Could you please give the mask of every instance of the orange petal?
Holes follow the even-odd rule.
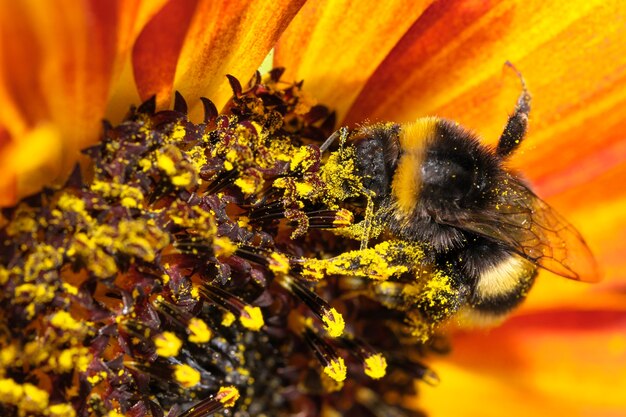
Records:
[[[152,0],[132,3],[128,1],[122,4],[129,9],[120,14],[120,26],[122,30],[119,37],[118,48],[119,59],[117,60],[111,86],[109,100],[105,114],[107,119],[114,123],[119,123],[132,105],[137,105],[140,101],[133,73],[133,66],[131,60],[131,49],[138,41],[138,37],[148,23],[155,19],[155,15],[161,13],[168,0]],[[168,1],[176,3],[183,3],[170,0]]]
[[[170,1],[144,28],[134,45],[132,57],[134,75],[140,97],[143,101],[156,93],[157,99],[157,107],[166,109],[170,104],[176,66],[190,22],[197,7],[198,1]]]
[[[38,184],[44,184],[59,171],[56,162],[62,159],[62,138],[56,126],[48,123],[39,125],[22,136],[19,143],[12,142],[2,149],[0,156],[0,164],[3,170],[14,175],[11,179],[15,181],[16,188],[25,194],[33,193],[39,190]],[[16,198],[15,194],[0,194],[0,202],[12,203],[11,198]]]
[[[69,0],[51,3],[32,0],[17,2],[3,0],[0,4],[0,25],[2,33],[0,95],[1,104],[9,103],[10,112],[0,115],[0,122],[10,133],[10,137],[16,146],[29,146],[26,132],[44,123],[51,123],[62,137],[62,151],[60,160],[52,160],[58,154],[41,149],[40,163],[46,166],[46,175],[29,175],[28,181],[18,179],[18,197],[37,188],[68,171],[77,159],[79,150],[99,138],[100,124],[109,95],[110,82],[120,67],[119,49],[128,49],[137,20],[129,16],[145,15],[151,6],[140,7],[140,3],[135,2],[87,0],[79,3]],[[22,188],[22,184],[28,184],[28,190]]]
[[[442,379],[438,387],[423,386],[415,403],[432,417],[438,417],[459,415],[464,417],[517,416],[551,417],[556,416],[620,416],[626,414],[626,344],[626,310],[616,312],[592,312],[584,314],[565,311],[516,318],[487,334],[476,333],[460,335],[454,338],[452,354],[436,360],[430,364]]]
[[[323,104],[330,105],[343,117],[369,77],[412,24],[432,2],[432,0],[371,2],[358,5],[346,0],[326,0],[307,3],[282,36],[276,48],[275,62],[277,66],[284,66],[286,70],[284,80],[304,80],[304,89]]]
[[[240,79],[243,84],[249,80],[305,0],[277,0],[269,2],[258,0],[242,2],[200,0],[185,38],[176,69],[174,88],[184,95],[190,106],[190,116],[197,119],[201,114],[201,107],[199,97],[205,96],[211,99],[219,109],[233,95],[225,75],[230,74]],[[154,59],[160,59],[160,49],[155,44]],[[141,86],[139,91],[146,91]]]
[[[550,5],[538,0],[472,1],[455,0],[433,4],[411,28],[372,76],[348,115],[348,122],[355,123],[366,117],[385,120],[410,120],[423,115],[436,115],[451,118],[480,131],[488,140],[495,141],[501,132],[506,116],[512,109],[520,86],[511,70],[503,70],[504,63],[511,60],[522,73],[534,97],[532,117],[533,131],[538,120],[556,120],[564,108],[581,108],[602,92],[617,92],[626,61],[623,39],[626,30],[618,17],[622,3],[618,0],[577,1],[569,7]],[[504,83],[508,91],[502,92]]]

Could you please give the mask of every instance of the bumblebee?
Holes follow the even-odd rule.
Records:
[[[432,117],[422,118],[407,124],[376,124],[359,127],[350,137],[349,141],[355,150],[354,162],[365,189],[373,199],[376,223],[382,224],[387,238],[424,243],[429,261],[452,278],[458,298],[454,312],[465,325],[488,325],[499,321],[523,300],[534,281],[539,267],[568,278],[583,281],[595,281],[598,277],[597,267],[589,249],[580,234],[552,208],[533,193],[522,176],[506,167],[507,161],[523,141],[527,129],[531,98],[522,80],[523,90],[495,148],[481,144],[477,136],[453,121]],[[427,303],[420,306],[420,313],[431,322],[441,313]]]

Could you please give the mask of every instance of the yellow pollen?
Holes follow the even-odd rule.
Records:
[[[188,326],[189,335],[188,339],[190,342],[199,344],[208,342],[212,336],[212,332],[211,331],[203,320],[193,317],[195,318],[190,319]]]
[[[333,222],[333,225],[339,227],[343,227],[350,226],[352,223],[353,225],[354,217],[353,213],[345,209],[341,209],[337,211],[335,219]]]
[[[236,318],[231,312],[225,312],[223,316],[221,324],[226,327],[229,327],[235,322]]]
[[[233,386],[226,387],[221,387],[216,395],[216,399],[222,403],[226,407],[232,407],[239,398],[240,396],[239,392],[237,388]]]
[[[322,318],[323,323],[326,330],[330,337],[340,337],[343,333],[345,326],[345,322],[341,314],[332,308],[325,312]]]
[[[59,311],[52,316],[50,320],[51,324],[56,327],[63,330],[79,330],[82,326],[80,322],[76,321],[68,312],[64,311]]]
[[[174,333],[166,331],[156,336],[153,340],[155,344],[156,348],[156,353],[160,356],[164,357],[168,357],[177,356],[182,346],[182,342]]]
[[[302,163],[310,154],[310,148],[309,148],[305,146],[301,146],[296,152],[291,159],[290,168],[291,172],[297,169]]]
[[[179,364],[175,366],[174,377],[179,384],[184,387],[188,388],[192,387],[196,385],[200,382],[201,378],[200,372],[193,368],[185,364]]]
[[[339,357],[330,361],[330,362],[324,369],[324,373],[334,380],[340,382],[346,380],[347,369],[345,364],[343,358]]]
[[[48,408],[49,395],[48,392],[41,389],[31,384],[27,383],[23,385],[23,397],[20,405],[22,409],[30,411],[42,411]]]
[[[16,346],[12,344],[5,347],[0,350],[0,364],[2,367],[6,367],[14,365],[14,361],[16,360],[17,354],[17,350]]]
[[[386,369],[387,365],[385,357],[381,353],[377,353],[372,355],[365,359],[364,370],[366,375],[373,379],[379,379],[383,377],[386,373]]]
[[[107,374],[104,370],[93,375],[87,377],[87,381],[92,385],[94,386],[105,379],[106,379],[107,375]]]
[[[259,191],[259,183],[251,177],[243,177],[238,179],[233,183],[239,187],[244,194],[253,194]]]
[[[306,197],[310,195],[314,190],[314,188],[310,183],[304,182],[296,182],[296,190],[297,194],[301,197]]]
[[[16,405],[19,402],[23,395],[24,391],[23,387],[15,382],[13,379],[4,379],[0,378],[0,402]]]
[[[167,174],[171,176],[172,175],[176,174],[176,169],[174,161],[167,155],[165,154],[158,154],[157,157],[157,166]]]
[[[78,288],[68,283],[62,283],[62,288],[63,286],[64,291],[71,295],[77,295],[78,293]]]
[[[75,417],[76,413],[72,405],[67,403],[62,403],[58,404],[52,405],[47,409],[51,417]]]
[[[244,327],[254,331],[258,331],[264,325],[264,321],[262,313],[259,307],[245,306],[242,313],[240,317],[240,321]]]
[[[287,274],[289,271],[289,260],[287,256],[281,253],[274,252],[270,255],[269,264],[269,269],[276,274]]]
[[[214,238],[213,243],[213,248],[216,256],[229,256],[233,254],[237,249],[237,245],[231,241],[228,237],[223,236],[219,236]]]

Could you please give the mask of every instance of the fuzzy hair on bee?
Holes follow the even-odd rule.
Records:
[[[534,281],[539,267],[568,278],[583,281],[595,281],[598,277],[597,265],[583,238],[568,222],[546,203],[533,193],[521,175],[507,168],[506,163],[523,141],[527,130],[531,98],[521,77],[523,90],[495,148],[484,145],[475,134],[452,121],[429,116],[406,124],[382,123],[362,126],[352,133],[348,142],[355,150],[355,168],[363,180],[363,187],[372,195],[375,208],[375,221],[382,225],[387,238],[423,243],[428,260],[449,275],[458,296],[450,313],[467,325],[488,325],[499,321],[523,301]],[[428,321],[442,320],[438,307],[427,304],[418,306],[420,314]]]

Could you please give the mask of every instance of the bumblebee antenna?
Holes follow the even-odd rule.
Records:
[[[514,66],[514,64],[507,60],[505,63],[505,65],[515,72],[519,79],[524,93],[529,96],[527,89],[526,83],[524,78],[520,71]]]
[[[517,75],[521,83],[522,91],[517,101],[515,109],[513,114],[509,116],[506,126],[498,142],[496,150],[497,155],[503,158],[510,156],[519,146],[524,138],[527,131],[531,97],[529,93],[524,79],[521,73],[510,61],[506,61],[505,65],[512,69]]]

